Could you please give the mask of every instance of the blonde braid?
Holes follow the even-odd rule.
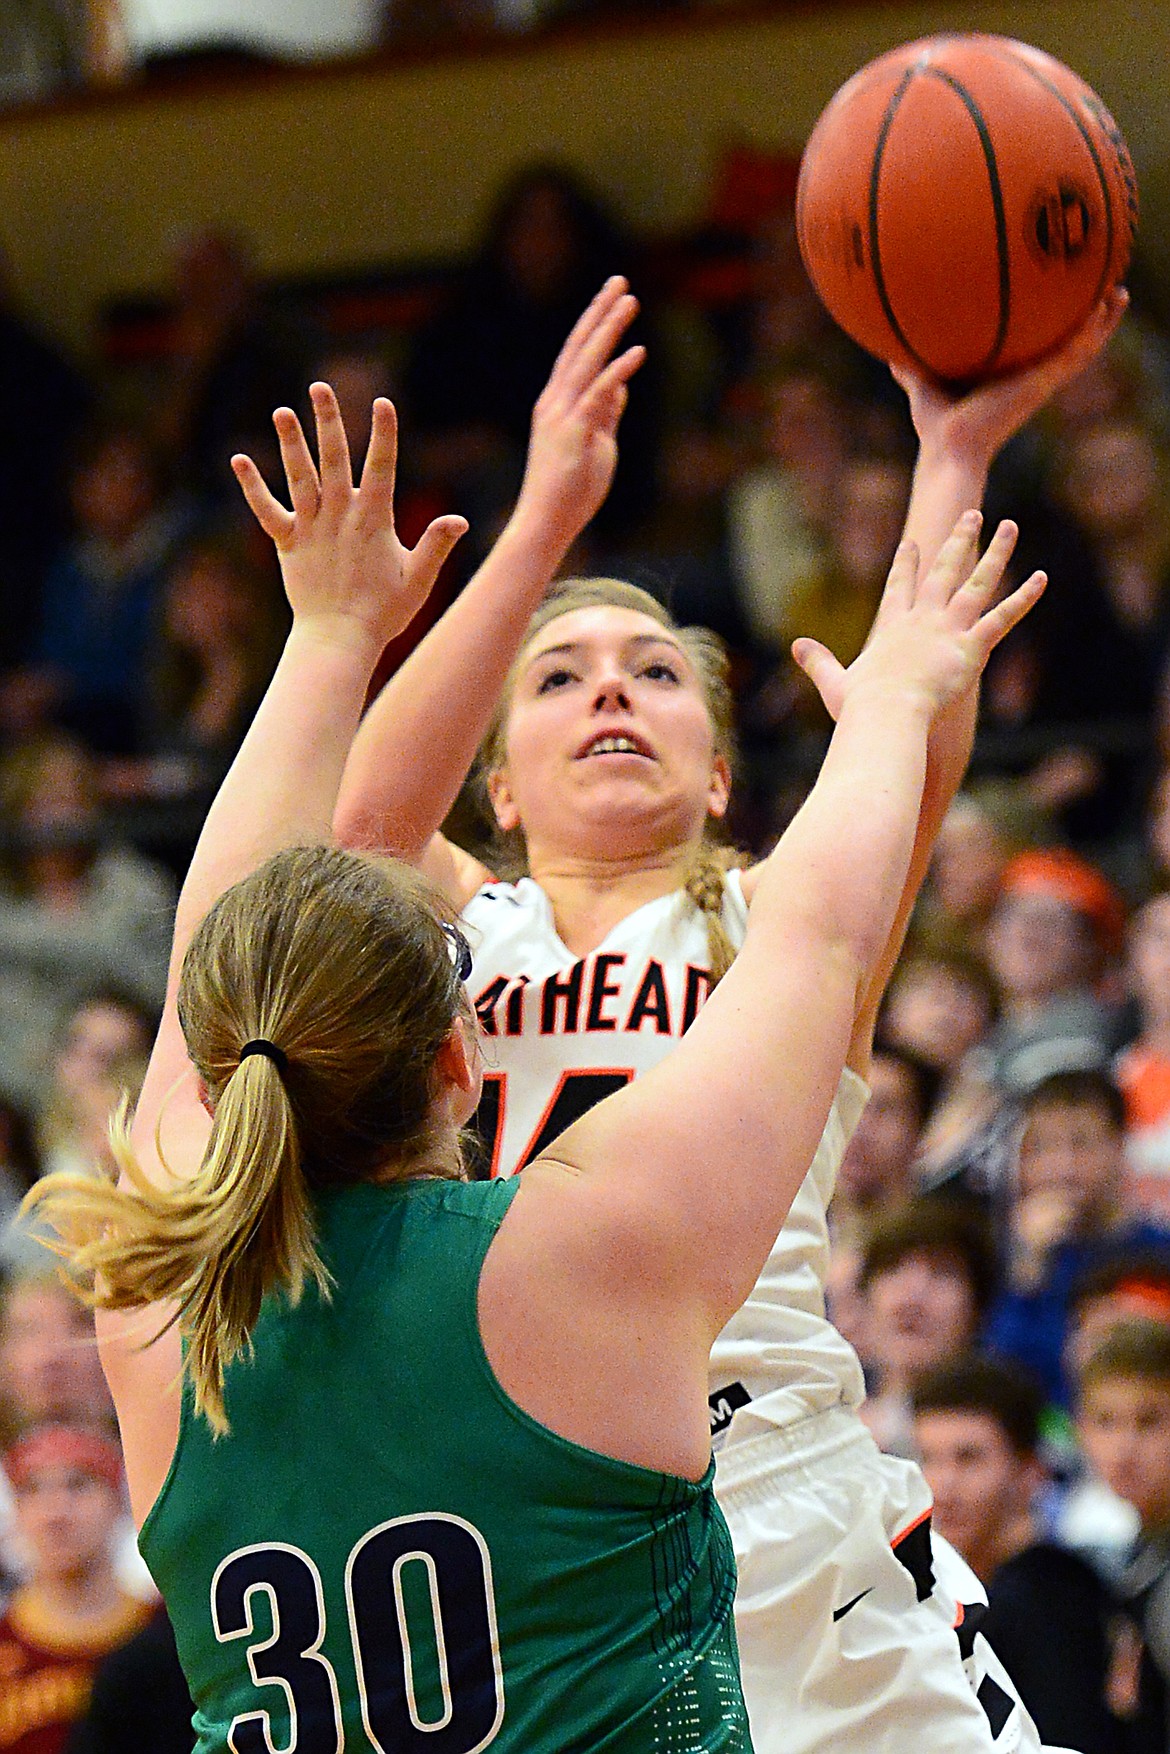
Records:
[[[737,954],[723,922],[723,911],[726,873],[735,859],[734,849],[705,839],[697,849],[685,875],[683,887],[689,899],[705,917],[712,991],[727,972]]]

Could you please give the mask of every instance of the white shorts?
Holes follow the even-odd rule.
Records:
[[[717,1455],[715,1489],[733,1538],[739,1575],[735,1614],[744,1692],[756,1754],[1011,1754],[1041,1747],[1034,1726],[985,1639],[962,1636],[962,1605],[986,1604],[985,1594],[961,1558],[930,1532],[931,1495],[916,1465],[881,1453],[853,1411],[834,1408],[760,1436],[727,1444]]]

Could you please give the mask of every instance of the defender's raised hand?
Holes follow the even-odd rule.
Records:
[[[617,429],[626,404],[629,380],[645,358],[643,346],[631,346],[613,358],[614,351],[639,309],[623,277],[609,279],[571,331],[534,410],[526,471],[514,518],[515,522],[541,529],[550,546],[564,553],[599,509],[609,491],[617,461]]]
[[[964,513],[930,569],[920,580],[918,555],[913,543],[902,543],[894,562],[869,644],[847,670],[821,644],[808,638],[794,642],[793,658],[810,677],[834,718],[854,688],[877,687],[915,695],[934,716],[970,688],[980,675],[993,649],[1036,603],[1046,586],[1045,574],[1037,572],[1000,601],[996,600],[1019,530],[1007,520],[1000,524],[982,559],[976,559],[981,516],[975,511]]]
[[[329,385],[315,382],[310,391],[316,424],[319,469],[314,463],[299,420],[291,409],[281,407],[274,416],[292,509],[285,508],[269,490],[252,458],[236,454],[231,464],[250,508],[277,548],[286,591],[295,616],[337,617],[359,622],[383,644],[404,628],[425,601],[447,556],[468,525],[462,517],[444,516],[433,521],[413,549],[406,548],[395,533],[393,504],[397,449],[397,421],[393,405],[383,397],[375,400],[370,444],[359,487],[354,486],[348,445],[336,397]]]

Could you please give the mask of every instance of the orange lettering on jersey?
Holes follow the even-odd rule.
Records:
[[[474,1009],[481,1029],[485,1035],[496,1036],[499,1032],[496,1017],[496,1009],[501,998],[509,983],[507,977],[500,975],[495,978],[474,1001]]]
[[[584,962],[577,961],[563,980],[552,974],[543,982],[540,1033],[544,1035],[559,1033],[578,1033],[584,966]],[[563,1006],[564,1022],[557,1024]]]
[[[653,1020],[658,1035],[671,1035],[669,1003],[663,967],[657,960],[650,960],[630,1010],[625,1027],[628,1032],[638,1032],[647,1020]]]
[[[615,1031],[617,1027],[617,1018],[604,1014],[603,1007],[606,1000],[617,997],[620,993],[620,984],[610,984],[608,978],[611,970],[620,969],[626,961],[626,954],[603,953],[596,956],[588,1006],[586,1027],[587,1031]]]
[[[682,1030],[684,1034],[690,1027],[710,992],[712,985],[710,970],[687,964]]]
[[[525,989],[529,983],[529,975],[523,974],[517,978],[507,1000],[505,1014],[505,1034],[510,1037],[520,1036],[523,1032],[523,1005]]]

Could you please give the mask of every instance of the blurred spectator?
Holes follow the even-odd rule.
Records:
[[[1130,986],[1138,1005],[1139,1031],[1136,1039],[1120,1053],[1116,1065],[1116,1077],[1126,1102],[1126,1153],[1131,1175],[1130,1188],[1133,1205],[1170,1223],[1170,890],[1151,897],[1136,913],[1130,925],[1128,962]]]
[[[575,320],[609,275],[628,272],[630,249],[612,219],[572,170],[539,162],[520,170],[497,198],[481,247],[439,314],[419,335],[403,379],[415,449],[430,475],[451,487],[458,509],[471,519],[474,539],[488,543],[520,485],[533,405]],[[626,542],[652,509],[657,469],[659,402],[652,357],[631,383],[614,486],[590,533],[593,541],[608,548]],[[626,340],[645,340],[645,325],[637,323]]]
[[[863,455],[844,460],[837,473],[834,500],[823,544],[816,543],[817,553],[803,582],[793,581],[794,599],[779,628],[764,643],[771,651],[778,640],[782,655],[776,668],[744,708],[749,729],[777,730],[793,710],[820,726],[825,722],[820,699],[793,663],[787,649],[795,633],[820,640],[846,665],[858,655],[867,638],[902,528],[909,494],[909,468],[897,460]],[[732,489],[731,504],[734,509],[737,494],[754,479],[750,475]],[[766,538],[761,543],[761,555],[768,545]]]
[[[1136,857],[1138,871],[1134,891],[1154,890],[1170,884],[1170,765],[1165,765],[1170,734],[1170,669],[1163,688],[1159,719],[1155,728],[1159,755],[1164,765],[1157,768],[1149,788],[1142,830],[1141,845]]]
[[[1167,630],[1165,594],[1170,563],[1170,532],[1163,464],[1148,429],[1136,420],[1114,417],[1084,428],[1064,450],[1062,487],[1065,506],[1090,539],[1103,599],[1118,640],[1125,643],[1113,663],[1111,652],[1094,654],[1115,688],[1123,681],[1129,696],[1122,710],[1148,712],[1165,651]]]
[[[337,399],[348,444],[355,477],[360,477],[371,436],[374,401],[380,397],[393,398],[394,388],[387,360],[379,350],[372,347],[350,346],[331,349],[316,361],[311,374],[311,382],[323,381],[332,387]],[[399,472],[410,466],[409,456],[399,459]],[[401,482],[396,480],[396,492]]]
[[[89,0],[7,0],[0,16],[0,105],[31,101],[48,96],[61,89],[82,84],[87,70]]]
[[[794,367],[765,384],[762,395],[762,457],[756,465],[731,484],[727,497],[727,535],[732,581],[743,622],[753,643],[768,654],[785,657],[792,639],[804,631],[803,607],[824,585],[830,570],[829,529],[846,455],[846,431],[843,411],[835,391],[815,367]]]
[[[1042,564],[1061,585],[1005,643],[988,669],[983,700],[983,730],[997,733],[1000,760],[1027,773],[1032,794],[1059,817],[1063,832],[1078,843],[1099,842],[1117,834],[1133,819],[1144,729],[1154,706],[1168,639],[1165,589],[1170,547],[1159,456],[1145,425],[1122,412],[1110,412],[1077,424],[1059,447],[1056,492],[1013,507],[1022,528],[1015,564],[1022,574]]]
[[[1031,1379],[1006,1366],[974,1356],[921,1378],[914,1392],[914,1429],[921,1464],[934,1499],[933,1525],[958,1551],[988,1591],[988,1610],[978,1626],[1012,1677],[1044,1743],[1077,1748],[1083,1754],[1122,1754],[1121,1728],[1107,1707],[1112,1605],[1105,1586],[1085,1561],[1045,1538],[1035,1505],[1046,1474],[1038,1451],[1043,1397]]]
[[[44,1173],[56,1170],[85,1173],[115,1168],[109,1147],[108,1128],[109,1116],[124,1095],[136,1100],[155,1032],[155,1013],[125,993],[112,988],[87,995],[70,1015],[50,1068],[47,1098],[38,1117],[38,1140]]]
[[[868,1306],[866,1366],[870,1392],[861,1414],[880,1447],[893,1454],[915,1454],[911,1398],[918,1381],[928,1372],[959,1359],[973,1347],[995,1290],[996,1264],[991,1234],[980,1216],[964,1205],[942,1199],[919,1199],[875,1219],[863,1248],[859,1282]]]
[[[871,1094],[842,1159],[830,1216],[834,1233],[852,1230],[884,1209],[903,1203],[915,1189],[914,1163],[918,1140],[938,1090],[938,1076],[921,1058],[903,1048],[883,1042],[876,1047],[867,1079]]]
[[[196,811],[200,819],[231,761],[275,666],[285,623],[283,605],[266,579],[256,574],[231,540],[208,536],[183,549],[161,585],[159,608],[146,662],[147,677],[139,702],[142,755],[103,763],[100,782],[105,798],[123,803],[153,801]]]
[[[98,1358],[92,1315],[60,1278],[44,1250],[41,1269],[14,1277],[0,1297],[0,1437],[10,1442],[24,1429],[46,1422],[80,1423],[112,1431],[113,1409]]]
[[[1001,993],[1001,1017],[988,1039],[987,1077],[1001,1090],[1012,1095],[1027,1089],[1049,1072],[1069,1067],[1108,1064],[1117,1031],[1116,1013],[1099,998],[1101,976],[1122,945],[1125,912],[1119,895],[1095,867],[1061,848],[1021,852],[1006,865],[987,935],[989,961]]]
[[[714,313],[715,325],[724,349],[731,405],[751,403],[754,387],[799,358],[830,359],[835,375],[841,376],[860,353],[832,321],[811,286],[800,255],[793,212],[797,166],[793,157],[769,155],[738,141],[724,149],[717,170],[709,220],[717,237],[725,241],[747,238],[749,250],[742,296]]]
[[[0,1621],[0,1744],[18,1754],[63,1754],[70,1728],[85,1712],[96,1666],[102,1657],[143,1627],[151,1611],[120,1587],[112,1559],[113,1535],[122,1513],[121,1454],[115,1442],[82,1426],[38,1425],[6,1452],[3,1463],[13,1494],[17,1525],[30,1560],[29,1574],[14,1592]]]
[[[86,1715],[74,1727],[67,1745],[67,1754],[124,1754],[130,1749],[146,1754],[189,1754],[194,1745],[193,1705],[180,1664],[171,1623],[161,1608],[129,1641],[104,1658],[97,1669]]]
[[[206,500],[236,502],[237,490],[228,464],[238,449],[250,453],[274,481],[283,479],[271,422],[272,410],[281,405],[297,406],[305,387],[308,363],[313,353],[312,336],[301,323],[262,294],[246,244],[237,236],[211,229],[190,235],[180,247],[175,264],[175,345],[167,382],[163,387],[156,431],[164,453],[190,492]]]
[[[1075,1282],[1070,1293],[1065,1354],[1066,1375],[1075,1384],[1085,1363],[1109,1332],[1120,1323],[1134,1319],[1161,1320],[1170,1326],[1170,1255],[1127,1251],[1085,1272]]]
[[[1017,1181],[1007,1218],[1006,1263],[1007,1283],[991,1314],[987,1330],[990,1347],[1035,1371],[1050,1398],[1063,1405],[1068,1397],[1063,1362],[1071,1295],[1078,1280],[1094,1267],[1143,1250],[1170,1261],[1170,1232],[1125,1207],[1124,1108],[1121,1094],[1105,1071],[1086,1070],[1054,1073],[1022,1099]]]
[[[987,1036],[998,1014],[998,995],[989,971],[981,960],[963,950],[923,950],[906,955],[894,973],[882,1021],[883,1037],[926,1062],[940,1079],[938,1093],[916,1147],[916,1175],[922,1190],[942,1190],[987,1201],[990,1191],[976,1170],[970,1146],[997,1119],[998,1099],[971,1070],[972,1056]]]
[[[872,1357],[869,1302],[860,1284],[863,1259],[863,1248],[859,1237],[840,1231],[833,1235],[825,1284],[825,1300],[828,1319],[853,1348],[865,1367]]]
[[[20,1271],[0,1294],[0,1446],[8,1446],[21,1432],[43,1423],[81,1424],[112,1433],[113,1409],[97,1354],[92,1317],[57,1275],[44,1249],[39,1249],[42,1265]],[[27,1560],[13,1525],[13,1505],[6,1477],[0,1472],[0,1575],[19,1573]]]
[[[911,465],[903,458],[860,452],[847,460],[840,473],[831,523],[831,589],[836,602],[828,607],[832,619],[825,623],[825,634],[812,633],[824,642],[838,641],[830,647],[843,663],[851,662],[867,638],[902,532],[908,506],[911,481]]]
[[[959,950],[911,952],[901,960],[893,976],[883,1014],[882,1029],[886,1038],[931,1067],[941,1079],[950,1081],[957,1075],[966,1056],[984,1039],[995,1020],[999,999],[989,969],[977,957]]]
[[[11,757],[0,786],[13,836],[14,881],[7,893],[0,892],[0,1092],[18,1103],[35,1109],[43,1092],[48,1052],[71,1006],[92,989],[111,984],[123,987],[147,1007],[160,1005],[165,984],[173,893],[168,879],[141,856],[109,840],[97,805],[95,765],[80,746],[55,738]]]
[[[94,430],[79,452],[68,481],[76,537],[48,568],[40,623],[32,643],[30,663],[6,681],[0,707],[10,728],[26,735],[48,720],[69,728],[97,750],[122,754],[134,748],[144,682],[147,646],[164,572],[181,529],[181,514],[163,499],[155,465],[143,436],[131,427],[115,425]]]
[[[8,670],[25,655],[37,618],[45,570],[67,536],[66,457],[89,406],[90,392],[78,370],[24,318],[13,297],[6,263],[0,256],[0,406],[6,417],[0,424],[0,525],[5,535],[0,554],[0,673]],[[0,47],[0,68],[12,65]],[[6,25],[0,22],[0,41]]]
[[[1138,1320],[1121,1324],[1110,1331],[1082,1367],[1079,1385],[1078,1424],[1082,1443],[1095,1471],[1139,1513],[1141,1530],[1121,1584],[1138,1633],[1136,1649],[1119,1651],[1114,1663],[1113,1707],[1128,1719],[1132,1754],[1164,1754],[1170,1743],[1170,1324]]]
[[[936,843],[929,883],[915,915],[915,940],[983,955],[987,926],[999,896],[1005,870],[1013,857],[1036,844],[1044,835],[1045,821],[1019,783],[1000,780],[981,780],[960,793],[947,813]]]

